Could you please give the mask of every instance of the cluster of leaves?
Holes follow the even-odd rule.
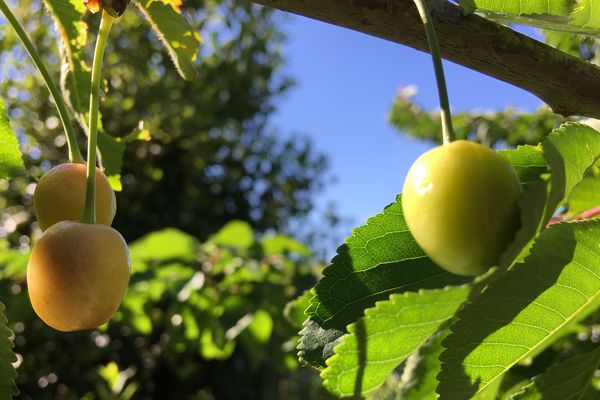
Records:
[[[46,327],[33,312],[26,291],[25,276],[28,253],[5,249],[0,254],[0,300],[6,305],[10,326],[15,332],[15,352],[20,355],[17,383],[25,399],[76,398],[96,399],[163,398],[223,398],[278,399],[280,393],[291,399],[306,399],[306,392],[317,393],[316,375],[309,370],[297,370],[298,363],[294,353],[297,327],[292,316],[284,316],[283,310],[286,303],[314,284],[318,265],[313,263],[310,251],[302,244],[286,236],[272,235],[257,238],[247,223],[234,220],[205,242],[171,227],[149,234],[131,244],[132,272],[131,283],[123,303],[115,317],[99,330],[64,334]],[[12,344],[8,341],[6,328],[0,328],[0,399],[3,390],[10,390],[14,369],[3,364],[13,361],[7,354]]]
[[[356,229],[324,272],[311,297],[304,300],[307,317],[298,347],[301,360],[321,370],[324,386],[338,396],[365,396],[373,393],[399,365],[404,372],[396,390],[406,399],[439,398],[443,399],[472,398],[539,398],[539,393],[558,399],[566,393],[595,398],[600,394],[591,383],[600,362],[596,349],[598,310],[600,303],[600,220],[563,222],[546,228],[558,207],[564,206],[566,219],[579,213],[582,199],[600,205],[599,193],[584,188],[598,180],[597,169],[600,156],[600,133],[584,124],[569,122],[556,129],[538,146],[523,146],[500,152],[518,172],[523,188],[521,203],[522,227],[505,253],[499,266],[486,276],[474,281],[442,271],[420,249],[408,231],[402,212],[400,197],[380,214],[368,220],[366,225]],[[568,377],[559,389],[552,376]]]
[[[179,45],[167,50],[145,22],[142,3],[129,9],[113,27],[105,61],[105,96],[101,105],[103,133],[99,142],[108,149],[102,157],[108,174],[120,174],[123,190],[117,194],[118,206],[115,226],[129,240],[163,226],[174,226],[203,239],[231,219],[246,220],[259,232],[272,228],[285,232],[291,222],[302,218],[313,208],[313,194],[322,187],[327,162],[307,138],[296,136],[281,139],[269,125],[269,116],[274,109],[274,99],[291,87],[292,81],[280,72],[283,62],[279,47],[283,39],[271,11],[251,5],[246,1],[231,1],[225,8],[221,3],[190,0],[179,7],[181,14],[169,10],[178,2],[171,2],[164,11],[187,19],[193,32],[202,32],[204,43],[196,60],[170,53],[185,50]],[[8,27],[3,26],[1,51],[3,74],[0,90],[5,96],[12,122],[21,142],[29,177],[14,178],[0,196],[3,207],[1,222],[9,227],[8,238],[14,246],[36,231],[31,206],[32,180],[66,157],[64,141],[52,104],[29,62],[21,56],[22,48]],[[77,65],[81,65],[81,74],[88,75],[92,49],[89,30],[93,30],[98,18],[83,13],[81,1],[58,1],[50,14],[47,10],[51,2],[15,3],[14,12],[29,27],[28,31],[56,76],[63,70],[63,88],[68,90],[70,102],[81,121],[87,109],[85,93],[72,90]],[[57,44],[63,46],[65,37],[70,38],[64,61],[57,55]],[[193,81],[184,81],[174,70],[171,56],[176,60],[182,73]],[[148,6],[150,11],[163,7],[163,2],[154,1]],[[53,27],[58,26],[64,35],[57,38]],[[113,175],[113,181],[119,186],[118,175]],[[76,82],[87,82],[83,76]]]

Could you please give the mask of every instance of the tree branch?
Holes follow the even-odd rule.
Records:
[[[432,10],[436,28],[439,34],[441,51],[444,58],[514,85],[534,94],[550,106],[553,111],[564,116],[579,115],[600,118],[600,69],[592,64],[562,52],[503,26],[476,15],[463,16],[459,8],[445,1],[437,1]],[[253,2],[337,25],[399,43],[423,51],[428,51],[425,33],[416,8],[411,0],[252,0]]]

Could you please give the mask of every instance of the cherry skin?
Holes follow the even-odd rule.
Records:
[[[45,231],[34,247],[27,267],[27,281],[30,300],[37,315],[48,325],[60,331],[67,332],[96,328],[109,320],[118,308],[128,285],[130,269],[130,260],[129,253],[125,240],[115,229],[104,225],[96,225],[62,220]]]
[[[487,147],[468,141],[457,141],[432,149],[418,158],[409,171],[403,188],[402,203],[405,218],[411,233],[424,252],[438,265],[450,272],[462,275],[478,275],[495,265],[520,226],[520,213],[518,205],[520,186],[518,178],[513,168],[503,157]]]
[[[66,220],[75,221],[80,220],[84,212],[86,188],[86,165],[77,163],[65,163],[55,167],[42,176],[36,187],[33,198],[33,204],[39,226],[44,231],[58,222]],[[97,224],[111,225],[116,212],[116,201],[115,194],[108,180],[102,171],[96,168],[96,210]]]

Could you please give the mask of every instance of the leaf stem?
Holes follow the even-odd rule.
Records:
[[[101,73],[107,38],[115,18],[103,10],[94,54],[92,73],[89,115],[89,130],[87,156],[87,171],[86,194],[86,199],[82,222],[92,224],[96,223],[96,203],[95,199],[96,183],[96,154],[99,111],[100,91]]]
[[[69,162],[83,163],[84,161],[77,142],[74,129],[70,119],[68,111],[64,101],[57,87],[51,77],[46,67],[33,44],[22,27],[4,0],[0,0],[0,9],[28,52],[32,60],[42,77],[54,101],[66,135],[67,142],[69,153]]]
[[[442,131],[443,137],[443,143],[447,144],[451,142],[455,139],[452,123],[447,89],[439,46],[436,32],[427,3],[428,0],[413,0],[416,6],[424,26],[432,58],[438,90],[441,112]]]

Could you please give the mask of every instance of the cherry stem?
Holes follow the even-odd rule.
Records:
[[[96,188],[96,155],[99,114],[100,88],[102,64],[108,36],[115,18],[103,10],[95,49],[92,70],[91,90],[89,114],[89,130],[87,156],[87,171],[86,192],[85,207],[82,219],[83,223],[96,224],[96,198],[95,194]]]
[[[438,90],[441,113],[442,132],[443,138],[443,144],[447,144],[453,141],[455,137],[452,125],[451,115],[447,89],[437,35],[427,3],[428,0],[413,0],[416,6],[424,26],[432,58]]]
[[[69,162],[83,163],[84,161],[77,142],[74,129],[69,116],[68,110],[60,93],[35,47],[27,35],[22,26],[16,18],[4,0],[0,0],[0,9],[26,49],[29,55],[42,77],[53,99],[63,126],[66,136],[69,153]]]

